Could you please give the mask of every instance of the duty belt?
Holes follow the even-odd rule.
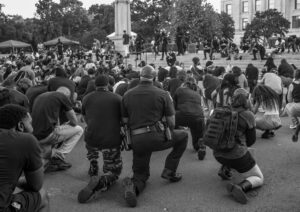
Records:
[[[149,126],[141,128],[140,128],[133,130],[131,130],[131,134],[132,136],[137,135],[148,133],[153,132],[157,132],[157,130],[155,126]]]

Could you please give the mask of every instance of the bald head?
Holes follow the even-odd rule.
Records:
[[[56,91],[63,94],[67,97],[70,98],[71,96],[71,91],[66,87],[59,87]]]
[[[147,65],[142,68],[140,76],[141,76],[141,81],[152,81],[154,79],[155,75],[155,71],[153,67],[149,65]]]

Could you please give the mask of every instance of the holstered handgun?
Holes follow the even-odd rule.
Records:
[[[127,125],[125,125],[121,127],[122,144],[122,145],[126,151],[130,151],[132,149],[132,145],[130,131]]]
[[[165,138],[166,136],[167,141],[171,141],[172,139],[172,134],[169,126],[167,122],[166,117],[163,117],[162,120],[162,122],[164,126]]]

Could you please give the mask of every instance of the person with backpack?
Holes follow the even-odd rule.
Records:
[[[203,138],[204,144],[210,147],[213,151],[214,156],[217,161],[222,164],[221,171],[225,170],[226,172],[222,175],[218,174],[224,179],[231,180],[231,174],[230,169],[234,169],[243,176],[243,180],[240,183],[236,184],[232,182],[227,185],[227,190],[233,197],[236,201],[242,204],[246,204],[248,200],[246,193],[254,188],[262,186],[264,181],[263,175],[255,160],[247,148],[255,143],[256,139],[255,119],[254,115],[249,108],[248,96],[249,96],[248,92],[244,89],[238,88],[233,94],[231,107],[221,107],[214,110],[208,121],[207,128]],[[224,174],[227,178],[223,177]]]

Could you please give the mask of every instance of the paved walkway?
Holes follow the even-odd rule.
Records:
[[[151,176],[145,192],[138,198],[138,205],[136,209],[127,208],[123,196],[121,182],[120,180],[112,189],[105,193],[101,193],[97,199],[87,204],[81,205],[77,203],[77,194],[87,183],[89,179],[87,173],[89,166],[86,156],[83,138],[79,143],[73,152],[66,158],[74,165],[71,169],[64,172],[48,174],[45,181],[45,185],[50,194],[51,200],[51,212],[79,212],[83,211],[94,212],[142,211],[149,212],[169,211],[170,212],[181,212],[185,211],[190,212],[224,212],[247,211],[251,212],[255,211],[260,212],[300,212],[300,143],[292,143],[291,138],[293,131],[288,128],[289,124],[289,120],[286,116],[283,120],[283,127],[276,132],[276,136],[269,140],[259,139],[262,132],[257,131],[257,141],[254,147],[255,157],[265,177],[265,184],[262,188],[250,193],[250,200],[248,205],[241,205],[233,201],[226,191],[226,182],[222,181],[217,175],[218,170],[220,166],[214,159],[210,150],[208,150],[207,156],[204,161],[198,161],[195,153],[193,152],[190,141],[189,146],[184,155],[180,164],[178,172],[183,173],[183,181],[176,184],[171,184],[164,181],[160,176],[166,156],[169,151],[158,152],[153,154],[151,161]],[[131,175],[132,157],[132,152],[123,152],[122,155],[124,163],[124,168],[120,179]],[[261,68],[264,62],[258,61],[243,60],[231,62],[242,67],[251,62]],[[300,54],[296,55],[287,55],[289,62],[293,62],[296,66],[300,67]],[[194,54],[178,57],[179,61],[184,62],[187,66],[191,65],[191,60]],[[226,65],[228,61],[218,59],[214,61],[217,65]],[[148,54],[148,62],[155,62],[153,55]],[[155,60],[159,65],[166,66],[165,61]],[[234,180],[237,181],[241,178],[239,175],[235,173]],[[281,56],[276,56],[275,63],[278,64]],[[134,65],[134,56],[130,59]]]
[[[212,211],[260,211],[267,212],[300,211],[300,143],[293,143],[291,140],[292,131],[287,127],[289,123],[287,118],[283,118],[284,127],[278,130],[275,137],[269,140],[265,140],[258,138],[254,146],[255,150],[255,157],[265,177],[265,186],[258,190],[250,193],[250,202],[246,205],[241,205],[235,202],[227,195],[225,187],[226,183],[217,176],[219,165],[214,159],[210,150],[207,153],[207,158],[203,161],[198,161],[190,143],[179,166],[179,172],[183,173],[183,181],[176,184],[169,184],[159,177],[163,168],[164,160],[169,151],[158,152],[153,154],[151,161],[151,176],[145,192],[138,199],[138,206],[134,209],[127,208],[123,198],[121,180],[107,193],[100,193],[98,199],[84,205],[77,204],[77,194],[79,190],[85,186],[89,179],[87,172],[89,165],[85,155],[86,153],[83,140],[77,145],[73,153],[66,159],[74,165],[71,169],[64,172],[48,174],[45,181],[46,187],[50,193],[51,201],[51,211],[56,212],[62,212],[66,211],[71,212],[87,211],[91,212],[108,211],[147,211],[151,212],[164,211],[174,211],[178,212],[187,211],[203,212]],[[121,178],[131,175],[132,156],[130,152],[123,152],[124,168]],[[239,180],[239,175],[235,174],[235,180]],[[261,132],[257,131],[257,136],[260,137]]]

